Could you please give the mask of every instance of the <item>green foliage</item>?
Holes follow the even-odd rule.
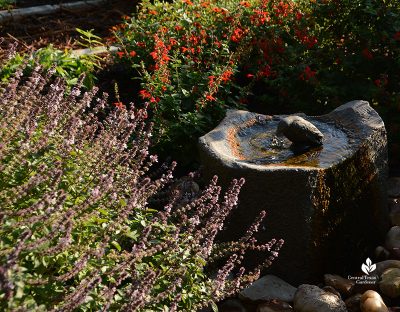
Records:
[[[64,78],[69,86],[71,86],[77,83],[80,76],[84,74],[85,76],[84,84],[87,88],[91,88],[94,85],[95,79],[94,73],[95,69],[99,68],[99,60],[97,56],[91,55],[84,55],[77,57],[71,54],[71,52],[67,50],[63,51],[56,49],[50,44],[48,47],[42,48],[36,51],[32,54],[24,54],[16,53],[0,70],[0,79],[6,82],[9,78],[22,64],[27,63],[26,70],[26,74],[32,71],[35,64],[39,64],[46,69],[54,68],[57,76]]]
[[[240,1],[233,0],[223,1],[186,0],[173,2],[153,1],[143,1],[138,14],[125,22],[117,32],[117,38],[124,49],[116,55],[120,60],[134,69],[134,79],[140,79],[142,89],[139,93],[140,98],[150,103],[152,115],[159,141],[158,146],[169,150],[173,149],[190,152],[199,136],[212,128],[224,115],[226,109],[230,107],[241,107],[250,89],[251,82],[240,83],[237,76],[240,66],[246,64],[253,49],[253,39],[262,35],[275,38],[277,33],[284,32],[284,26],[290,19],[286,11],[287,1]],[[259,64],[260,69],[264,69],[267,63],[262,59]],[[272,41],[271,46],[277,46],[276,42]]]
[[[13,7],[14,4],[15,6],[15,0],[0,0],[0,10],[5,10],[9,9]]]
[[[80,84],[71,88],[61,79],[35,65],[30,77],[22,76],[24,69],[19,68],[0,89],[0,311],[13,311],[20,309],[32,311],[194,311],[203,306],[232,294],[256,278],[263,267],[269,265],[282,243],[275,240],[261,246],[251,238],[265,215],[264,211],[239,242],[232,242],[229,248],[214,245],[214,240],[226,217],[236,205],[243,180],[235,181],[219,201],[221,190],[215,178],[202,193],[190,177],[184,182],[193,188],[185,189],[181,180],[171,185],[174,165],[153,169],[158,157],[148,153],[152,128],[146,125],[147,113],[145,109],[125,108],[122,104],[110,110],[105,98],[95,99],[96,88],[81,94]],[[242,269],[233,280],[227,280],[228,274],[236,267],[247,249],[273,253],[253,272],[245,273]],[[149,202],[162,202],[160,210],[153,209]],[[218,272],[215,278],[205,269],[211,266]],[[224,263],[219,271],[217,263]]]

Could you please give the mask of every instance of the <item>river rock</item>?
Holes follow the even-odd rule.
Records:
[[[276,163],[262,163],[271,150],[262,147],[265,142],[275,141],[264,134],[274,136],[279,121],[286,116],[268,116],[241,110],[228,110],[226,117],[218,126],[199,139],[199,150],[204,181],[216,174],[220,177],[219,181],[221,185],[228,186],[233,178],[243,177],[246,181],[240,192],[238,206],[226,221],[224,230],[219,235],[218,240],[229,241],[240,239],[262,210],[268,211],[268,217],[263,221],[257,234],[258,242],[268,242],[271,238],[284,239],[285,243],[279,252],[279,257],[268,270],[268,274],[273,274],[292,284],[316,283],[326,271],[334,272],[360,265],[364,250],[375,247],[383,240],[390,223],[388,214],[386,186],[387,176],[387,143],[384,123],[375,110],[366,101],[352,101],[323,116],[303,117],[315,124],[323,124],[325,128],[319,127],[324,136],[324,144],[320,147],[311,148],[309,152],[299,155],[292,154],[287,160]],[[346,146],[341,152],[330,157],[326,163],[321,163],[318,155],[327,150],[327,146],[336,147],[338,142],[331,133],[340,134]],[[244,259],[243,263],[245,267],[252,268],[259,263],[261,255],[255,252]],[[257,144],[260,157],[245,153],[253,144]],[[289,146],[285,152],[290,152]]]
[[[279,278],[273,275],[266,275],[253,283],[248,287],[243,290],[239,293],[239,298],[243,300],[254,301],[266,301],[276,299],[286,302],[292,302],[296,291],[296,288]]]
[[[388,179],[388,196],[390,197],[397,198],[395,197],[400,198],[400,177],[392,177]]]
[[[376,265],[376,269],[373,273],[378,276],[380,277],[383,273],[383,272],[389,268],[399,268],[400,270],[400,260],[384,260],[386,261],[377,262]]]
[[[265,302],[258,305],[257,308],[256,312],[292,312],[293,310],[293,308],[288,303],[278,300],[275,299],[268,302]]]
[[[302,284],[304,285],[299,286],[294,299],[294,308],[296,312],[347,312],[346,307],[344,302],[337,296],[329,292],[327,292],[314,285]]]
[[[349,280],[338,275],[326,274],[324,276],[324,280],[325,284],[334,288],[339,291],[342,295],[348,296],[351,294],[355,284],[354,281]]]
[[[388,232],[386,236],[385,243],[385,247],[395,259],[400,259],[400,226],[393,226]]]
[[[337,291],[334,287],[330,286],[324,286],[322,289],[327,292],[329,292],[336,295],[337,296],[342,299],[341,295],[338,290]]]
[[[362,312],[390,312],[382,299],[382,297],[376,292],[371,290],[367,290],[361,297],[360,305],[361,309]]]
[[[283,135],[288,138],[292,142],[298,145],[315,146],[319,146],[323,144],[323,140],[324,136],[319,129],[310,122],[301,117],[297,116],[287,116],[289,117],[282,118],[279,123],[277,129],[277,135]]]
[[[358,294],[354,295],[345,300],[345,304],[348,311],[349,312],[361,312],[360,301],[361,303],[361,294]]]
[[[390,268],[386,270],[385,270],[383,274],[381,276],[381,280],[379,283],[379,287],[382,293],[387,296],[391,298],[396,298],[400,296],[400,269],[396,268]]]

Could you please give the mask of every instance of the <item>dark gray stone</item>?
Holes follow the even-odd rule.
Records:
[[[318,146],[323,144],[323,140],[324,136],[318,128],[308,121],[301,117],[297,116],[289,116],[281,119],[278,125],[277,132],[278,135],[283,135],[295,144],[301,145],[312,146]]]
[[[300,285],[295,295],[294,302],[294,310],[297,312],[347,312],[345,304],[339,297],[332,293],[323,290],[316,286],[312,285]]]
[[[275,274],[294,285],[306,282],[315,284],[326,271],[336,272],[345,276],[353,269],[360,266],[360,259],[366,259],[365,249],[372,254],[375,247],[382,241],[389,226],[386,191],[387,171],[387,147],[386,132],[383,121],[366,101],[353,101],[339,107],[327,115],[304,118],[340,129],[345,134],[348,145],[343,151],[335,154],[323,164],[317,159],[327,146],[328,135],[319,128],[325,136],[324,145],[305,153],[301,157],[311,157],[312,161],[302,160],[295,156],[286,162],[268,164],[246,159],[243,154],[240,135],[246,136],[253,128],[262,128],[272,122],[276,124],[281,117],[273,117],[243,111],[233,110],[228,111],[226,118],[212,131],[200,138],[199,146],[203,167],[203,175],[207,180],[217,173],[223,185],[228,185],[233,178],[245,177],[246,181],[239,198],[239,206],[227,221],[225,230],[218,238],[222,240],[239,239],[262,209],[267,211],[267,218],[263,223],[257,237],[261,241],[267,241],[273,238],[283,238],[286,242],[268,273]],[[250,267],[262,260],[265,255],[250,255],[245,265]]]
[[[392,257],[398,260],[400,259],[400,226],[395,226],[391,227],[386,236],[385,240],[385,244],[384,246],[386,250],[388,250]]]
[[[292,302],[296,291],[296,288],[277,277],[273,275],[266,275],[259,279],[243,290],[239,294],[239,298],[243,300],[250,301],[266,301],[276,299],[286,302]]]

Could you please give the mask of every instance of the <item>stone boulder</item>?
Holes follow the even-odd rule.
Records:
[[[345,304],[339,297],[329,292],[327,292],[314,285],[306,285],[306,284],[298,287],[294,300],[294,308],[296,312],[347,312]]]
[[[385,247],[395,259],[400,259],[400,226],[393,226],[388,232],[386,236],[385,243]]]
[[[399,268],[400,270],[400,260],[384,260],[386,261],[377,262],[376,265],[376,269],[373,273],[373,274],[378,276],[379,278],[387,269],[392,268]]]
[[[296,288],[277,277],[272,275],[266,275],[253,283],[248,287],[243,290],[239,293],[239,298],[243,300],[252,301],[266,301],[276,299],[286,302],[292,302],[296,291]]]
[[[360,303],[361,311],[364,312],[389,312],[389,311],[382,298],[378,293],[372,290],[367,290],[361,297]]]
[[[381,276],[381,280],[379,283],[379,287],[382,293],[387,296],[391,298],[395,298],[400,297],[400,269],[398,268],[390,268],[386,270],[385,270]]]
[[[226,229],[217,238],[223,241],[235,240],[241,237],[261,210],[267,210],[267,217],[263,222],[257,235],[259,241],[268,241],[273,238],[283,238],[285,243],[269,272],[295,285],[306,282],[315,283],[327,271],[345,274],[360,265],[359,261],[366,256],[360,250],[372,250],[382,241],[389,226],[386,191],[387,171],[387,143],[384,122],[366,101],[354,101],[343,105],[326,115],[315,117],[301,116],[317,126],[324,136],[324,144],[299,155],[290,152],[289,144],[274,137],[279,121],[286,116],[269,116],[238,110],[229,110],[224,120],[214,129],[199,139],[199,148],[205,181],[217,174],[222,185],[228,185],[233,178],[245,177],[246,182],[240,194],[238,207],[226,221]],[[243,263],[250,268],[264,259],[265,255],[254,253]]]
[[[289,117],[282,118],[278,124],[277,133],[279,135],[283,135],[295,144],[310,146],[318,146],[323,144],[324,136],[319,129],[310,122],[301,117],[297,116],[287,116]]]
[[[355,282],[342,277],[338,275],[326,274],[324,276],[324,280],[325,284],[334,288],[339,291],[342,295],[348,296],[352,293],[355,283]]]

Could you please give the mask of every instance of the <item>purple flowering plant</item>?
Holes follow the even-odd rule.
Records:
[[[147,108],[126,107],[118,102],[112,109],[107,103],[107,95],[96,98],[97,89],[81,92],[83,77],[76,86],[69,88],[64,80],[38,66],[25,78],[23,65],[0,88],[0,309],[6,311],[193,311],[233,294],[256,278],[264,267],[268,266],[275,257],[283,242],[279,239],[259,244],[253,236],[266,214],[262,212],[239,241],[217,245],[215,239],[227,216],[236,206],[243,180],[233,180],[229,189],[223,195],[215,177],[204,190],[200,191],[190,175],[178,182],[173,179],[174,163],[157,165],[158,159],[148,151],[151,140],[152,126],[147,121]],[[265,251],[265,260],[249,272],[240,265],[247,250]]]

